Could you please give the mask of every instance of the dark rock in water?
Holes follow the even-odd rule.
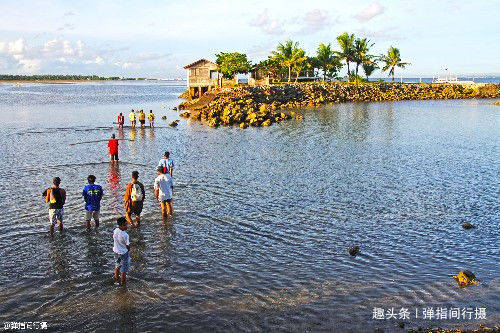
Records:
[[[404,328],[405,327],[405,323],[403,322],[399,322],[398,325],[400,328]]]
[[[348,248],[348,251],[351,256],[355,256],[359,253],[360,249],[359,246],[352,246]]]
[[[176,120],[172,122],[169,124],[169,126],[174,127],[176,127],[178,124],[178,120]]]
[[[178,116],[185,118],[189,118],[191,114],[191,113],[187,111],[182,113]]]
[[[462,226],[463,228],[469,230],[467,229],[471,229],[475,228],[475,225],[474,225],[470,223],[466,222],[467,223],[463,223]]]
[[[166,120],[168,118],[166,116],[162,116],[161,118],[162,120]]]
[[[177,107],[173,107],[173,110],[176,111],[177,111],[178,108]]]

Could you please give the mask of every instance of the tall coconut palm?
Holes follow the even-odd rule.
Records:
[[[353,59],[356,64],[355,73],[356,77],[358,74],[359,66],[364,63],[370,61],[370,57],[371,57],[368,53],[370,49],[374,44],[370,42],[371,41],[366,38],[360,39],[361,38],[356,38],[353,44],[354,58],[355,59]]]
[[[345,32],[337,37],[337,41],[341,49],[341,51],[337,53],[340,58],[341,59],[346,61],[348,76],[350,72],[350,68],[349,64],[354,58],[354,34],[349,34],[346,32]]]
[[[294,64],[294,56],[298,52],[299,46],[298,42],[293,42],[292,40],[288,40],[284,44],[280,43],[277,47],[276,51],[272,52],[274,58],[280,63],[288,69],[288,82],[291,82],[291,75],[292,67]]]
[[[380,56],[380,60],[385,63],[381,71],[385,71],[389,70],[389,72],[388,76],[392,76],[392,82],[394,82],[394,71],[395,67],[405,68],[407,66],[412,64],[410,63],[402,62],[401,60],[400,53],[399,49],[392,46],[388,49],[388,51],[386,55],[382,55]]]
[[[336,73],[342,66],[340,62],[338,57],[336,56],[336,52],[331,49],[331,44],[324,45],[326,44],[321,43],[318,47],[317,51],[317,55],[315,58],[315,62],[322,71],[323,73],[323,81],[325,81],[327,74]]]

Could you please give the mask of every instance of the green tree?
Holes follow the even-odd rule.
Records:
[[[284,44],[280,43],[277,47],[276,51],[273,51],[272,54],[273,58],[280,64],[288,69],[288,82],[291,83],[291,78],[292,68],[302,61],[304,61],[300,59],[305,55],[305,51],[299,48],[298,42],[294,42],[288,39]]]
[[[336,55],[335,51],[331,50],[331,44],[324,45],[326,44],[321,43],[318,47],[316,56],[315,61],[316,65],[322,70],[323,74],[323,81],[325,81],[327,76],[331,77],[337,73],[342,67],[342,65],[339,59]]]
[[[388,50],[386,55],[382,55],[381,54],[380,59],[384,64],[382,71],[385,71],[389,70],[389,72],[388,76],[392,76],[392,82],[394,82],[394,73],[395,67],[405,68],[406,66],[411,65],[410,63],[402,62],[401,60],[400,53],[399,49],[395,48],[396,47],[391,46]]]
[[[337,41],[341,49],[341,51],[337,53],[340,58],[341,59],[346,61],[347,67],[347,72],[349,76],[350,70],[350,61],[353,61],[355,57],[354,48],[354,34],[349,34],[346,32],[345,32],[337,37]]]
[[[363,70],[366,76],[367,81],[369,80],[369,76],[377,69],[379,68],[378,64],[375,61],[371,60],[367,62],[365,62],[362,64]]]
[[[359,66],[370,61],[371,56],[368,53],[370,49],[374,44],[372,43],[366,38],[360,39],[362,38],[356,38],[353,44],[354,59],[353,57],[353,59],[356,64],[355,73],[356,77],[358,74]]]
[[[222,53],[216,54],[216,63],[219,71],[225,79],[229,80],[234,78],[238,74],[242,74],[250,72],[252,67],[251,62],[247,60],[247,55],[236,52],[228,53],[220,52]]]

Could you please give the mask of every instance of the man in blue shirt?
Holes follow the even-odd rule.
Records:
[[[91,219],[94,219],[96,229],[99,225],[99,220],[100,202],[103,195],[103,190],[101,186],[95,183],[96,177],[93,175],[89,175],[87,179],[89,184],[84,187],[82,194],[85,201],[86,217],[86,227],[88,231],[91,226]]]

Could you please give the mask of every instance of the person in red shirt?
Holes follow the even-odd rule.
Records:
[[[118,124],[118,128],[121,129],[119,128],[123,128],[124,122],[124,117],[122,113],[121,112],[118,116],[117,120]]]
[[[112,134],[111,138],[108,142],[108,144],[110,159],[111,163],[118,162],[118,140],[116,139],[114,134]]]

